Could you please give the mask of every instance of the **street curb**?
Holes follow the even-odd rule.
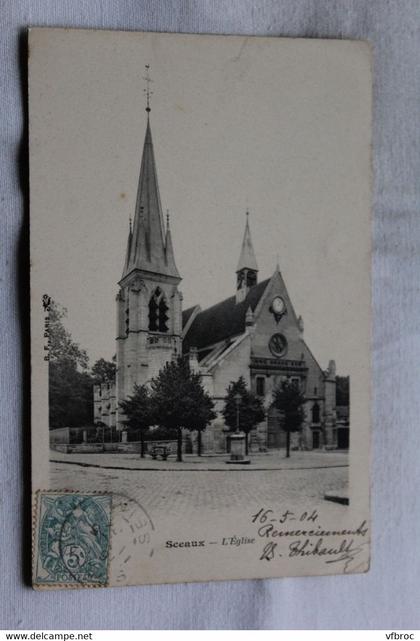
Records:
[[[57,463],[73,465],[77,465],[83,467],[92,467],[102,469],[138,471],[146,472],[149,471],[185,472],[199,472],[203,471],[216,472],[260,471],[268,472],[273,471],[303,470],[324,469],[346,468],[350,465],[341,465],[301,467],[282,467],[274,468],[252,467],[252,465],[236,466],[232,466],[226,465],[226,468],[210,468],[200,467],[199,469],[195,468],[179,468],[149,467],[145,468],[139,467],[132,467],[105,465],[101,465],[96,463],[89,463],[77,461],[69,461],[50,459],[50,463]]]

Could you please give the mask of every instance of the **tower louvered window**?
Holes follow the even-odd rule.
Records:
[[[247,285],[248,287],[252,287],[256,285],[257,281],[257,272],[253,270],[248,270],[247,272],[246,279]]]
[[[245,287],[250,288],[257,284],[257,271],[249,269],[241,269],[237,274],[237,289],[241,289],[244,285]]]
[[[168,322],[169,318],[168,313],[168,306],[167,306],[164,294],[158,286],[153,294],[149,303],[149,330],[164,333],[168,332]]]

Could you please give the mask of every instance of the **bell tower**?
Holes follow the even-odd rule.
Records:
[[[249,213],[247,210],[246,215],[246,223],[244,235],[242,243],[241,252],[236,271],[237,279],[236,302],[239,303],[244,300],[250,288],[257,284],[258,268],[253,247],[249,224]]]
[[[151,380],[167,362],[181,353],[182,313],[182,294],[177,290],[181,279],[175,261],[168,213],[164,224],[161,205],[150,122],[150,85],[149,66],[146,64],[146,107],[147,119],[133,224],[130,221],[124,266],[116,299],[117,311],[117,403],[131,395],[136,384],[141,385]]]

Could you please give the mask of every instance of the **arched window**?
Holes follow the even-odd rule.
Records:
[[[257,396],[264,397],[265,395],[265,384],[266,380],[264,376],[257,376],[256,379],[256,392]]]
[[[154,292],[149,302],[149,330],[162,332],[164,333],[168,331],[168,306],[167,306],[164,294],[158,286]]]
[[[312,423],[316,423],[316,424],[320,423],[320,408],[317,402],[312,407]]]
[[[156,300],[156,291],[151,298],[149,304],[149,330],[153,331],[157,331],[158,325],[158,304]]]

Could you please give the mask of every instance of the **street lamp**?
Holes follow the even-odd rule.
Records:
[[[233,396],[236,406],[236,427],[235,431],[230,438],[230,460],[226,461],[227,464],[250,464],[250,459],[245,456],[245,440],[246,436],[244,432],[240,431],[240,408],[242,401],[242,395],[238,393]]]
[[[238,393],[236,394],[235,394],[234,398],[236,405],[236,433],[239,433],[239,419],[240,413],[239,415],[240,410],[240,406],[242,398],[240,394]]]

